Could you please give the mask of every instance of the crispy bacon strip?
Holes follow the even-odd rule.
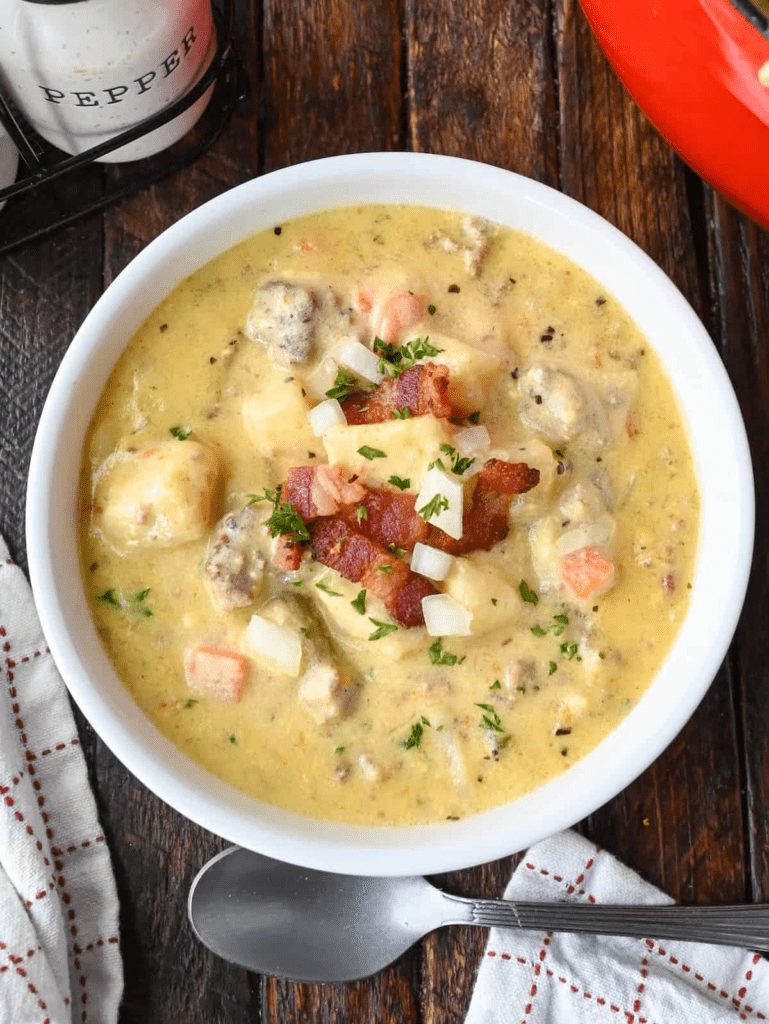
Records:
[[[425,541],[430,531],[429,525],[415,511],[416,496],[380,488],[369,488],[361,502],[345,516],[349,521],[356,523],[356,528],[367,537],[386,547],[392,545],[410,552],[418,541]],[[361,503],[366,509],[365,517],[356,513]]]
[[[523,463],[510,463],[497,459],[490,459],[478,475],[472,502],[465,512],[463,518],[463,534],[459,540],[455,540],[436,527],[431,526],[427,543],[455,555],[465,554],[474,550],[488,550],[506,537],[509,531],[508,515],[512,496],[531,490],[539,481],[540,471]]]
[[[348,480],[340,466],[319,465],[295,467],[289,469],[286,483],[281,493],[282,500],[289,502],[307,524],[318,517],[336,514],[344,506],[355,502],[359,502],[366,496],[366,488],[352,480]]]
[[[409,409],[411,416],[433,415],[437,418],[450,418],[452,411],[447,395],[450,370],[446,367],[429,362],[404,371],[398,378],[385,380],[373,390],[353,393],[341,403],[348,423],[352,425],[382,422],[391,419],[394,410],[401,411],[404,407]]]
[[[405,562],[395,556],[380,544],[357,531],[351,523],[339,517],[317,519],[310,529],[312,557],[335,569],[348,579],[361,585],[382,599],[394,619],[407,628],[424,624],[421,606],[421,597],[438,592],[431,582],[413,573]]]
[[[511,496],[529,491],[538,484],[540,476],[539,469],[530,467],[525,463],[510,463],[503,460],[493,458],[488,460],[477,477],[476,489],[475,493],[494,492]]]

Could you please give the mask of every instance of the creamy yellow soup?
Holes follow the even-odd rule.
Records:
[[[223,780],[264,801],[315,817],[365,824],[401,825],[460,818],[515,798],[571,767],[621,721],[658,672],[686,612],[698,529],[698,493],[684,427],[660,361],[622,307],[587,272],[525,234],[453,213],[415,207],[363,206],[311,215],[251,237],[190,276],[152,313],[122,355],[99,401],[85,447],[81,480],[83,573],[98,631],[120,677],[147,716],[185,753]],[[470,516],[492,459],[538,470],[538,483],[510,498],[503,536],[488,549],[437,556],[446,578],[431,581],[442,600],[438,623],[407,627],[373,591],[313,558],[313,542],[300,541],[298,569],[274,564],[279,540],[263,522],[281,523],[270,497],[295,466],[336,466],[348,485],[414,495],[414,508],[438,539],[458,522],[443,491],[428,493],[432,478]],[[359,376],[361,364],[398,379],[397,352],[406,344],[416,366],[448,367],[450,417],[394,408],[389,421],[352,425],[328,397],[382,386]],[[381,330],[391,339],[366,362],[357,361]],[[391,543],[395,576],[414,555]],[[313,410],[330,401],[334,426]]]

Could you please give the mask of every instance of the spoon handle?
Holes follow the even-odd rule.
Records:
[[[747,947],[762,950],[769,950],[769,905],[695,906],[664,905],[643,906],[524,902],[467,899],[451,896],[450,904],[463,904],[461,915],[443,922],[534,930],[576,932],[646,938],[659,938]]]

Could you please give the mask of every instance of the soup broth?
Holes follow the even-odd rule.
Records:
[[[220,256],[181,283],[148,318],[117,363],[93,417],[82,462],[82,570],[96,625],[118,675],[153,723],[198,764],[258,799],[314,817],[368,825],[403,825],[463,817],[513,799],[568,769],[621,721],[658,672],[686,612],[698,530],[698,493],[684,427],[659,359],[622,307],[586,271],[527,235],[452,212],[404,206],[367,206],[321,212],[262,232]]]

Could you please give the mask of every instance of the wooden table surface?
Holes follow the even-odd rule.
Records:
[[[638,243],[680,288],[709,330],[733,381],[748,428],[757,477],[758,527],[753,577],[735,641],[704,702],[676,741],[635,783],[577,827],[675,897],[687,902],[769,901],[769,602],[766,585],[769,531],[764,523],[769,482],[769,367],[769,235],[734,211],[679,160],[654,131],[612,73],[574,0],[239,0],[237,39],[250,81],[250,94],[212,150],[191,167],[117,207],[0,259],[0,527],[18,561],[24,566],[24,487],[32,441],[47,388],[76,329],[105,287],[141,248],[191,208],[254,175],[326,155],[375,150],[414,150],[463,156],[508,168],[561,190],[604,216]],[[298,985],[248,974],[210,955],[192,936],[184,905],[194,873],[224,842],[173,812],[130,775],[79,716],[79,728],[117,876],[126,982],[122,1024],[244,1024],[248,1022],[392,1022],[436,1024],[463,1020],[486,935],[458,928],[429,938],[378,978],[347,986]],[[440,879],[457,894],[499,895],[514,863],[512,858]]]

